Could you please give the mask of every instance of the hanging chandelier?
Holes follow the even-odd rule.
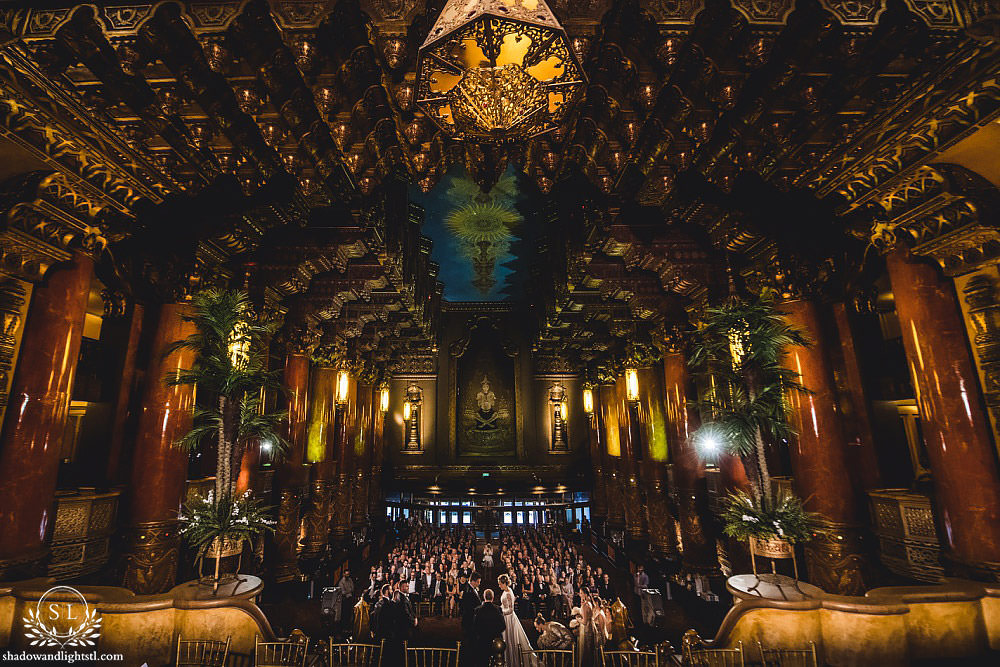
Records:
[[[449,0],[419,51],[417,71],[417,105],[446,132],[456,138],[498,143],[526,139],[554,129],[565,119],[574,103],[582,96],[586,78],[564,30],[544,0]]]

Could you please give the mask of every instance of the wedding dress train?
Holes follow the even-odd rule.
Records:
[[[537,658],[530,652],[532,648],[520,620],[514,612],[514,605],[515,599],[512,591],[508,589],[502,593],[500,598],[502,611],[506,627],[503,636],[505,644],[505,667],[538,667]]]

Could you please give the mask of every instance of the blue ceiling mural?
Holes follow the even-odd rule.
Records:
[[[483,192],[463,166],[455,165],[428,194],[413,186],[410,198],[425,209],[423,234],[433,240],[432,258],[440,267],[439,278],[444,284],[444,298],[451,302],[500,301],[520,298],[524,293],[523,287],[526,276],[525,255],[530,227],[524,219],[529,216],[526,195],[522,192],[521,174],[510,165],[490,192]]]

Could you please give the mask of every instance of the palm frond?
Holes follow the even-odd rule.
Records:
[[[254,396],[245,398],[240,405],[239,418],[236,427],[235,440],[241,442],[256,440],[262,443],[269,442],[276,453],[284,453],[288,448],[288,443],[282,432],[283,421],[288,416],[285,411],[266,413],[261,412],[261,403],[258,397]]]
[[[216,411],[199,408],[195,408],[192,428],[178,440],[173,445],[188,451],[196,450],[205,441],[215,438],[219,428],[221,428],[222,420],[221,415]]]

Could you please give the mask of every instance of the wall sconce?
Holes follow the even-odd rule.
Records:
[[[380,410],[383,414],[387,413],[389,408],[389,389],[387,385],[383,385],[380,389],[380,403],[379,401]]]
[[[411,404],[408,400],[403,402],[403,421],[409,421],[411,416]]]
[[[628,401],[633,402],[637,402],[639,399],[639,383],[637,371],[635,368],[628,368],[625,370],[626,390],[626,396]]]
[[[586,385],[583,390],[582,401],[584,412],[589,415],[593,415],[594,411],[594,398],[593,389]]]
[[[337,380],[335,398],[336,403],[341,404],[347,403],[348,399],[349,382],[350,378],[349,373],[345,370],[340,370],[337,376]]]

